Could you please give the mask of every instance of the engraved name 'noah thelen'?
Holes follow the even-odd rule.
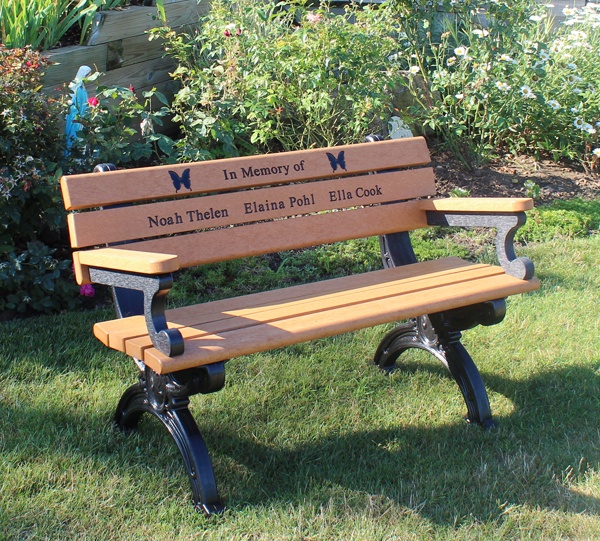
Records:
[[[229,212],[226,208],[220,209],[215,209],[212,207],[203,211],[196,209],[186,211],[182,214],[176,212],[168,216],[162,216],[156,215],[147,217],[149,226],[149,228],[170,226],[188,223],[207,221],[229,217]]]

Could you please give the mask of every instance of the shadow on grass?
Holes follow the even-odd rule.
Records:
[[[600,385],[593,369],[572,368],[547,371],[523,382],[484,374],[488,388],[509,398],[516,405],[513,413],[499,419],[500,427],[487,432],[460,422],[431,429],[407,422],[391,429],[353,430],[351,426],[341,427],[339,433],[287,447],[255,440],[252,427],[238,427],[230,411],[227,420],[211,419],[203,431],[201,414],[195,413],[213,457],[219,489],[233,512],[248,506],[302,504],[324,505],[336,493],[340,500],[356,500],[346,504],[374,517],[391,506],[399,506],[441,525],[455,525],[458,517],[475,517],[482,521],[499,519],[506,505],[526,506],[573,514],[586,513],[600,516],[600,499],[570,487],[585,478],[588,464],[597,469],[600,460],[599,407]],[[109,429],[112,413],[88,412],[82,415],[65,407],[58,411],[23,404],[4,404],[0,449],[5,453],[22,455],[29,439],[38,441],[31,461],[46,456],[49,462],[66,455],[83,460],[88,467],[139,480],[168,485],[171,489],[189,490],[177,450],[155,421],[143,421],[139,434],[127,437]],[[180,504],[189,505],[189,496]]]
[[[546,372],[526,382],[518,382],[497,377],[486,377],[488,387],[508,397],[516,405],[514,414],[499,419],[499,428],[487,432],[464,423],[431,429],[412,425],[383,430],[354,431],[348,426],[344,435],[337,434],[290,449],[281,449],[246,438],[240,438],[239,433],[210,430],[204,436],[217,451],[252,472],[237,481],[245,488],[227,487],[234,508],[237,500],[253,505],[293,499],[299,503],[309,498],[322,499],[336,486],[369,495],[370,499],[384,498],[418,512],[434,523],[454,524],[457,517],[475,516],[482,520],[497,518],[502,512],[501,505],[524,505],[571,513],[590,513],[600,516],[600,499],[569,488],[572,481],[582,481],[589,465],[597,467],[600,462],[600,434],[598,420],[600,416],[600,385],[594,371],[581,368]]]

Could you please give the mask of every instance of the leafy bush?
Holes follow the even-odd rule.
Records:
[[[81,296],[91,296],[94,292],[89,288],[78,289],[72,277],[70,254],[65,233],[65,215],[59,189],[59,179],[63,172],[70,173],[88,172],[98,163],[111,162],[118,166],[128,163],[138,165],[161,150],[169,154],[171,150],[171,139],[154,131],[154,125],[162,124],[161,118],[166,112],[166,97],[155,91],[144,92],[142,101],[137,100],[133,89],[99,87],[97,96],[92,96],[83,104],[79,104],[72,119],[80,128],[67,148],[62,120],[73,107],[70,95],[57,102],[39,91],[45,62],[42,56],[31,49],[9,49],[0,45],[0,318],[16,313],[52,312],[77,305]],[[161,104],[155,111],[154,102]]]
[[[167,27],[156,29],[154,34],[166,38],[167,50],[180,64],[174,74],[183,84],[173,103],[175,120],[181,123],[182,139],[177,143],[180,159],[189,161],[274,150],[288,150],[360,141],[377,125],[388,117],[392,107],[391,74],[386,74],[389,54],[395,49],[386,10],[348,8],[346,15],[334,16],[325,7],[310,11],[303,2],[271,4],[246,0],[235,2],[216,0],[194,35],[176,34]]]
[[[65,275],[69,275],[71,264],[70,260],[57,260],[53,255],[55,250],[39,241],[32,241],[27,243],[26,250],[20,252],[14,251],[8,252],[6,259],[0,266],[0,279],[2,286],[3,299],[0,303],[0,314],[8,315],[13,312],[26,313],[47,313],[57,311],[64,308],[72,308],[77,304],[76,295],[76,289],[71,280],[65,280]]]
[[[70,263],[65,262],[64,257],[51,246],[60,246],[60,230],[64,220],[58,187],[61,171],[57,162],[65,152],[59,123],[61,109],[58,103],[38,92],[44,60],[30,49],[8,49],[0,45],[0,313],[7,311],[22,312],[39,311],[44,312],[74,305],[77,291],[75,287],[57,286],[60,278],[68,275]]]
[[[85,103],[68,103],[72,108],[72,121],[78,128],[69,141],[69,155],[65,166],[70,173],[89,172],[99,163],[111,163],[117,166],[138,166],[146,163],[150,158],[157,159],[158,154],[162,152],[168,156],[173,152],[171,138],[155,131],[155,126],[161,126],[163,117],[167,114],[168,101],[164,95],[156,90],[144,91],[141,96],[136,95],[134,88],[98,86],[95,96],[90,96]],[[97,79],[100,74],[95,72],[81,82],[85,83]],[[70,86],[73,91],[79,81],[73,81]],[[153,105],[157,102],[161,105],[157,108]]]
[[[545,6],[534,0],[500,1],[487,2],[476,0],[444,1],[442,14],[416,1],[404,0],[395,3],[401,47],[395,56],[400,68],[409,71],[404,83],[419,104],[410,110],[415,125],[421,123],[437,132],[466,165],[487,160],[500,152],[550,154],[554,159],[567,158],[593,167],[600,154],[597,130],[600,120],[600,95],[597,89],[600,67],[597,60],[600,52],[600,8],[593,3],[580,10],[567,9],[567,20],[558,31],[553,28]]]

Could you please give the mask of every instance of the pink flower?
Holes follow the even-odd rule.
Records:
[[[94,287],[90,284],[85,284],[80,287],[80,295],[88,297],[92,297],[95,296],[95,291]]]
[[[306,15],[306,17],[307,21],[311,23],[317,23],[321,21],[322,20],[322,16],[323,15],[312,12],[311,12]]]
[[[95,107],[99,105],[99,101],[97,97],[93,96],[91,97],[89,97],[87,101],[90,106]]]
[[[135,89],[133,85],[130,84],[129,86],[129,90],[133,93],[135,93]]]
[[[242,29],[240,28],[238,28],[236,32],[236,35],[239,36],[242,34]]]
[[[226,29],[224,32],[224,36],[227,37],[231,37],[232,35],[230,31]]]

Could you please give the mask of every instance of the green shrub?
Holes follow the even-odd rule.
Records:
[[[396,55],[399,68],[410,72],[404,83],[418,104],[410,110],[413,125],[424,125],[435,131],[468,167],[505,152],[549,155],[555,159],[567,158],[592,168],[600,157],[600,142],[597,131],[600,120],[600,97],[596,84],[600,76],[600,65],[597,60],[600,52],[600,9],[596,3],[580,9],[567,9],[567,21],[555,30],[543,4],[534,0],[484,2],[479,0],[449,1],[440,2],[441,13],[417,1],[403,0],[394,3],[401,45]]]
[[[61,109],[58,103],[38,92],[44,62],[40,55],[29,49],[10,49],[0,46],[0,312],[46,312],[75,305],[77,297],[77,287],[59,285],[61,278],[66,280],[70,273],[70,262],[55,248],[61,244],[60,234],[64,221],[58,183],[61,172],[58,162],[65,152],[59,124]]]
[[[163,94],[155,90],[145,91],[139,97],[133,88],[98,86],[95,95],[88,98],[87,102],[75,105],[73,122],[79,126],[70,142],[68,159],[64,165],[69,173],[90,172],[98,163],[111,163],[117,166],[133,167],[147,164],[149,159],[157,160],[160,153],[170,156],[173,152],[171,138],[156,131],[155,126],[162,126],[162,119],[167,113],[168,101]],[[83,83],[93,81],[101,75],[97,72],[84,79]],[[78,81],[73,81],[70,86],[71,91],[75,89]],[[157,109],[155,103],[161,105]]]
[[[62,173],[90,172],[97,163],[131,164],[138,165],[161,152],[171,153],[171,138],[154,132],[154,125],[160,125],[166,112],[167,98],[154,90],[143,93],[141,101],[137,99],[133,88],[116,88],[98,87],[97,96],[91,96],[73,118],[80,127],[67,149],[63,120],[72,105],[68,94],[59,102],[39,92],[45,60],[30,48],[12,50],[0,45],[0,316],[55,311],[76,306],[82,296],[93,296],[93,289],[77,287],[72,276],[70,253],[66,237],[65,216],[58,182]],[[161,106],[155,110],[155,101]]]
[[[181,124],[182,139],[177,143],[180,159],[188,161],[276,150],[289,150],[361,141],[376,126],[389,117],[392,105],[392,76],[386,72],[395,43],[391,36],[387,10],[349,8],[345,15],[335,16],[323,7],[310,11],[303,2],[271,4],[246,0],[235,2],[216,0],[193,35],[177,34],[165,27],[154,32],[166,38],[167,50],[180,64],[173,74],[183,84],[173,103],[176,121]]]

